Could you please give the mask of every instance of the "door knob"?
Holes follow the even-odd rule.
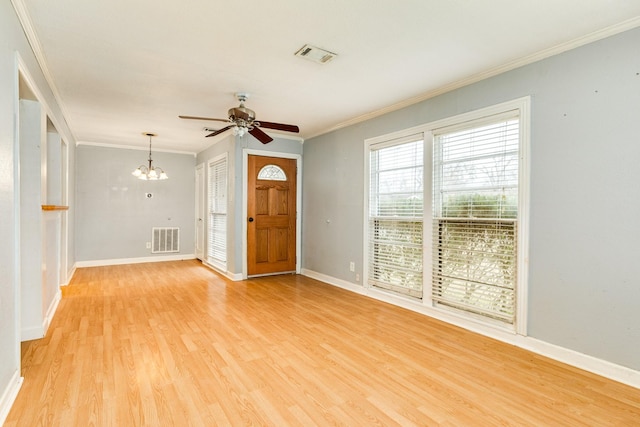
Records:
[[[248,220],[249,222],[253,222],[254,220],[254,218],[253,217],[249,217]]]

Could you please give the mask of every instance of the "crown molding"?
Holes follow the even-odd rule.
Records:
[[[37,62],[62,115],[61,119],[65,124],[72,138],[76,139],[66,119],[69,116],[53,78],[46,61],[43,49],[31,20],[26,6],[22,0],[11,0],[11,2],[20,22]]]
[[[265,133],[266,133],[273,138],[292,140],[301,143],[299,144],[303,144],[305,139],[302,137],[297,135],[278,132],[265,131]]]
[[[91,146],[107,148],[121,149],[125,149],[141,151],[149,151],[148,147],[128,145],[119,144],[101,143],[85,141],[78,141],[75,146]],[[197,153],[190,151],[184,151],[167,149],[157,148],[153,147],[153,152],[160,152],[176,154],[182,154],[191,155],[195,157]]]
[[[593,42],[609,37],[640,26],[640,16],[638,16],[572,40],[517,59],[504,64],[437,88],[419,95],[391,105],[387,107],[364,114],[338,124],[324,131],[307,137],[307,139],[322,135],[381,116],[386,114],[418,103],[437,96],[503,73],[562,53]]]
[[[640,26],[640,16],[638,16],[572,40],[515,60],[502,65],[451,83],[391,105],[387,107],[367,113],[339,123],[321,132],[302,138],[298,137],[301,144],[307,139],[326,134],[406,107],[477,82],[567,51],[620,33]],[[67,110],[62,101],[52,75],[47,65],[44,53],[23,0],[11,0],[36,59],[66,122]],[[295,139],[297,137],[278,133],[278,137],[283,137],[289,139]]]

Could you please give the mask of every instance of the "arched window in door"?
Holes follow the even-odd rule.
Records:
[[[261,168],[258,174],[258,179],[262,180],[285,181],[288,180],[285,173],[279,166],[272,164],[268,164]]]

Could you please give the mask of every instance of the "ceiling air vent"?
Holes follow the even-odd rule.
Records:
[[[326,63],[333,59],[336,55],[336,54],[320,48],[306,44],[295,53],[296,56],[308,59],[315,62],[320,63]]]

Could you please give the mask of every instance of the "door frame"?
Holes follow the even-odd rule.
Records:
[[[243,149],[242,158],[242,168],[243,172],[242,177],[242,189],[243,193],[242,202],[242,212],[241,216],[242,228],[242,279],[248,279],[248,264],[247,259],[248,255],[247,238],[247,215],[248,205],[247,201],[248,193],[248,159],[249,155],[291,159],[295,159],[297,168],[296,177],[296,264],[295,268],[296,274],[300,274],[301,270],[301,228],[302,188],[301,182],[302,170],[302,155],[293,153],[276,152],[250,149]]]
[[[196,189],[196,193],[195,197],[196,201],[195,214],[195,242],[194,252],[197,259],[204,262],[206,259],[206,240],[207,235],[206,224],[206,202],[207,204],[206,194],[207,180],[204,161],[196,166],[195,171]],[[200,239],[200,249],[198,246],[198,239]]]

